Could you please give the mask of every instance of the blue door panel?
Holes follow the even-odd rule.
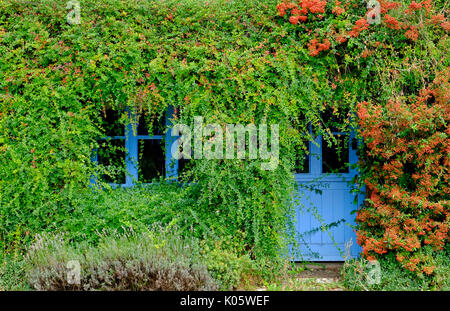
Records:
[[[311,154],[318,154],[318,158],[310,160],[310,174],[295,174],[298,185],[298,193],[296,220],[296,230],[299,244],[299,253],[293,258],[297,261],[342,261],[348,258],[358,257],[361,250],[356,241],[356,235],[354,231],[355,217],[353,212],[364,199],[360,194],[352,193],[352,178],[358,173],[352,169],[346,174],[322,174],[321,145],[321,138],[316,138],[317,145],[310,144]],[[357,162],[356,150],[351,150],[349,141],[349,160],[351,164]],[[349,136],[354,137],[353,133]]]
[[[343,189],[341,186],[334,190],[332,185],[337,182],[330,182],[330,188],[322,190],[322,194],[310,193],[308,197],[304,196],[299,202],[304,206],[297,210],[296,225],[297,233],[302,236],[299,240],[300,244],[300,253],[302,256],[297,257],[296,260],[321,261],[343,261],[348,253],[353,258],[358,257],[360,249],[356,243],[356,236],[351,226],[355,224],[354,219],[354,214],[349,213],[357,207],[354,201],[354,197],[350,192],[351,188]],[[324,231],[320,228],[322,223],[326,225],[335,224]],[[352,243],[349,250],[346,250],[346,243]],[[320,215],[321,221],[317,217],[316,213]],[[312,209],[310,211],[304,210],[306,208]]]

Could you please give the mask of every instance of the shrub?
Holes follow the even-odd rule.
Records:
[[[162,229],[162,232],[155,233],[151,231],[141,234],[127,234],[129,235],[103,237],[97,247],[81,244],[72,246],[60,238],[39,238],[30,248],[26,258],[26,271],[30,285],[37,290],[177,290],[213,290],[217,287],[215,281],[208,272],[206,267],[198,261],[199,257],[195,255],[198,250],[193,242],[189,242]],[[81,269],[80,284],[70,284],[68,276],[68,262],[73,260],[78,261]]]
[[[420,92],[420,96],[390,101],[387,105],[363,102],[359,106],[358,114],[360,118],[361,133],[366,143],[364,181],[367,187],[367,196],[366,205],[357,212],[358,230],[358,243],[363,246],[363,255],[369,259],[379,258],[386,254],[392,254],[403,267],[418,274],[434,275],[435,266],[432,252],[424,251],[424,247],[437,251],[444,249],[449,240],[450,194],[449,182],[450,176],[450,160],[449,156],[450,144],[450,110],[448,93],[450,72],[446,70],[436,77],[434,83]]]
[[[184,210],[196,236],[238,236],[240,240],[239,256],[247,253],[253,258],[278,258],[293,240],[293,208],[291,196],[295,183],[291,172],[296,155],[300,161],[305,154],[303,141],[311,139],[308,130],[310,124],[316,134],[329,135],[330,128],[322,123],[321,115],[327,110],[345,119],[339,126],[340,133],[348,131],[355,103],[364,100],[382,104],[415,95],[448,66],[448,37],[449,23],[445,14],[445,1],[424,1],[411,7],[407,2],[381,1],[381,23],[370,25],[366,21],[367,5],[359,0],[338,1],[222,0],[213,1],[173,0],[164,1],[86,0],[82,2],[82,21],[80,25],[69,25],[66,20],[66,0],[30,2],[14,0],[0,0],[0,105],[0,243],[9,248],[18,235],[26,244],[36,232],[57,230],[62,222],[73,228],[86,229],[88,237],[101,221],[101,216],[86,226],[81,222],[65,221],[78,212],[77,195],[89,189],[89,178],[105,171],[105,167],[95,167],[91,160],[92,150],[99,147],[98,139],[104,135],[98,116],[107,107],[123,112],[126,108],[133,112],[159,117],[172,105],[179,113],[179,121],[190,124],[194,116],[203,115],[205,123],[280,124],[280,165],[274,171],[262,171],[254,160],[192,161],[196,183],[187,192],[189,202]],[[125,210],[122,221],[137,224]],[[122,225],[112,217],[107,221],[113,226]],[[443,235],[445,231],[440,224],[439,233],[433,239]],[[381,233],[375,231],[376,244]]]
[[[285,229],[292,213],[289,189],[293,189],[293,179],[290,173],[291,160],[288,152],[303,134],[294,129],[288,130],[292,118],[304,110],[313,118],[320,110],[322,98],[330,97],[328,92],[314,91],[315,78],[301,75],[299,55],[279,40],[281,30],[275,20],[276,0],[269,0],[266,4],[256,0],[246,1],[140,1],[109,0],[101,2],[90,0],[83,1],[81,25],[69,25],[66,20],[66,0],[33,2],[0,0],[0,53],[5,56],[0,59],[0,217],[0,241],[8,248],[13,238],[10,233],[17,231],[27,244],[34,234],[44,230],[55,231],[78,210],[77,194],[89,189],[89,179],[104,172],[106,168],[91,162],[92,150],[99,147],[98,139],[105,134],[98,116],[107,107],[122,113],[125,109],[151,116],[162,116],[170,104],[180,113],[180,120],[187,123],[195,115],[204,116],[205,122],[230,123],[280,124],[280,132],[286,132],[282,146],[280,168],[272,172],[255,169],[255,161],[216,161],[211,168],[202,161],[193,161],[201,187],[192,187],[191,198],[198,201],[196,217],[191,215],[191,223],[198,236],[208,235],[209,220],[214,222],[211,227],[217,236],[242,234],[242,252],[250,252],[254,256],[279,256],[279,249],[286,246]],[[72,223],[67,225],[86,229],[89,236],[95,226]],[[15,52],[19,45],[25,54],[24,58]],[[302,94],[303,84],[309,85],[307,94]],[[233,224],[224,231],[223,223]],[[119,225],[111,217],[112,226]],[[221,174],[226,170],[230,171],[226,177]],[[309,98],[317,98],[312,105]]]
[[[18,254],[5,254],[0,251],[0,291],[6,291],[27,290],[31,289],[28,284],[26,280],[25,274],[24,263],[22,255]]]
[[[156,223],[163,225],[176,224],[180,233],[184,236],[192,236],[190,229],[194,220],[188,209],[194,204],[185,194],[183,188],[176,184],[163,182],[150,185],[128,188],[104,189],[100,191],[94,191],[87,189],[73,196],[72,200],[74,207],[69,217],[63,217],[58,221],[59,225],[58,231],[63,232],[67,238],[74,242],[86,241],[93,244],[97,243],[100,237],[99,233],[109,233],[122,234],[130,230],[136,233],[145,232]],[[55,232],[54,228],[48,231]]]
[[[441,251],[434,254],[435,262],[435,276],[430,276],[425,274],[419,277],[415,273],[403,268],[392,253],[382,257],[378,261],[380,265],[380,276],[379,283],[375,282],[368,282],[368,280],[376,280],[373,275],[369,275],[374,266],[369,264],[367,259],[354,260],[345,263],[342,272],[342,276],[344,285],[347,289],[360,291],[365,290],[400,291],[410,291],[439,290],[448,291],[450,288],[450,259],[448,251]]]
[[[238,288],[242,283],[249,272],[253,272],[253,268],[254,264],[251,260],[248,255],[244,255],[240,256],[234,251],[228,247],[223,247],[222,243],[218,242],[212,247],[205,245],[202,251],[204,259],[204,262],[212,276],[218,281],[222,290],[230,290]]]

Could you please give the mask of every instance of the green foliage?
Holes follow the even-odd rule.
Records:
[[[73,201],[74,207],[70,217],[64,217],[59,220],[60,225],[57,231],[64,233],[67,238],[74,242],[86,241],[93,244],[98,243],[99,233],[112,234],[121,234],[131,230],[136,233],[146,232],[151,227],[156,224],[167,225],[176,225],[187,236],[193,236],[189,232],[193,220],[189,212],[189,207],[192,202],[187,198],[183,189],[178,184],[162,183],[131,188],[104,189],[103,191],[93,191],[89,189],[74,196]]]
[[[290,233],[289,229],[294,230],[286,226],[287,220],[293,219],[292,198],[289,194],[293,187],[289,172],[286,168],[280,168],[273,172],[265,172],[260,169],[260,163],[256,161],[251,162],[217,162],[209,163],[205,160],[198,163],[194,174],[196,183],[190,189],[196,205],[194,211],[199,223],[193,230],[205,232],[207,236],[215,239],[230,236],[241,241],[235,245],[243,254],[249,253],[253,257],[258,254],[259,257],[272,256],[280,253],[280,246],[287,244],[281,239],[285,238],[283,231]]]
[[[204,262],[212,276],[219,282],[221,290],[230,290],[235,289],[241,286],[246,276],[253,272],[254,266],[248,255],[239,256],[229,248],[221,246],[220,243],[216,243],[214,247],[206,246],[202,251],[204,258]]]
[[[403,268],[401,264],[396,259],[394,254],[389,254],[380,258],[380,282],[371,284],[368,281],[370,269],[369,261],[365,259],[355,260],[345,263],[342,272],[343,282],[345,287],[350,290],[359,290],[406,291],[439,290],[448,291],[450,288],[450,257],[448,251],[439,251],[434,254],[435,273],[431,277],[425,274],[419,277],[413,272]]]
[[[319,88],[315,69],[307,65],[301,57],[280,34],[285,32],[275,16],[276,1],[211,1],[128,1],[110,0],[101,2],[90,0],[82,2],[81,25],[71,25],[66,22],[65,0],[32,2],[15,1],[0,1],[0,91],[0,168],[0,242],[9,248],[16,231],[26,244],[32,235],[43,230],[53,231],[64,225],[87,230],[78,234],[91,234],[98,219],[83,224],[71,219],[74,214],[81,215],[88,206],[79,203],[79,193],[87,193],[90,177],[103,175],[108,168],[92,165],[91,156],[105,130],[99,116],[108,107],[123,113],[126,108],[151,118],[163,116],[169,104],[180,111],[180,121],[188,124],[195,115],[202,115],[207,123],[253,123],[280,124],[281,140],[280,166],[275,171],[261,171],[254,161],[193,161],[197,184],[187,189],[190,221],[197,236],[211,235],[216,236],[231,235],[241,237],[241,252],[250,252],[252,257],[278,256],[288,243],[286,226],[292,213],[290,191],[293,187],[292,168],[294,149],[301,145],[307,122],[318,124],[318,115],[323,103],[331,94]],[[107,220],[114,228],[120,225],[112,216]],[[319,70],[319,79],[325,78],[325,74]],[[122,124],[130,121],[122,117]],[[122,221],[131,221],[124,215]]]
[[[31,245],[26,257],[26,272],[28,281],[32,287],[38,290],[179,290],[212,290],[216,289],[215,281],[209,274],[205,266],[199,261],[198,248],[194,242],[183,239],[175,233],[161,227],[143,234],[133,234],[110,236],[104,236],[96,247],[91,246],[85,243],[74,246],[67,243],[60,237],[39,237],[35,243]],[[67,266],[70,261],[78,261],[80,268],[80,284],[69,284],[68,271],[73,268]]]
[[[358,0],[348,0],[345,14],[335,16],[329,0],[323,18],[309,19],[306,25],[292,25],[276,11],[278,0],[154,1],[126,0],[82,1],[80,26],[66,23],[66,0],[46,0],[35,2],[16,0],[0,0],[0,178],[0,246],[9,248],[28,243],[36,232],[65,229],[78,241],[86,238],[94,242],[94,230],[132,228],[142,232],[153,221],[174,222],[197,237],[216,239],[231,235],[237,242],[237,258],[248,253],[251,258],[276,257],[286,252],[293,235],[291,194],[295,185],[291,174],[295,156],[301,159],[305,155],[304,141],[309,139],[308,125],[331,142],[329,125],[323,123],[321,113],[328,110],[345,119],[338,127],[344,132],[350,125],[347,117],[359,98],[383,102],[392,97],[412,96],[434,78],[436,72],[448,66],[448,40],[442,27],[430,23],[420,30],[420,41],[412,41],[384,24],[363,30],[355,38],[349,35],[358,19],[364,18],[367,5]],[[93,190],[89,188],[90,178],[104,174],[109,168],[93,165],[91,157],[105,131],[101,124],[100,115],[108,107],[121,113],[121,125],[128,122],[124,109],[153,118],[161,118],[169,105],[179,110],[179,121],[189,125],[195,116],[202,115],[207,123],[280,124],[280,165],[274,171],[263,171],[254,160],[194,161],[191,174],[195,182],[179,193],[168,189],[159,199],[157,192],[135,197],[126,191]],[[329,36],[333,38],[328,52],[313,56],[309,46],[316,37],[322,42]],[[403,17],[403,11],[395,10],[389,14],[403,20],[408,27],[421,20],[425,13]],[[341,33],[346,35],[347,41],[338,45],[334,40]],[[443,0],[433,12],[445,11]]]
[[[21,255],[17,253],[12,255],[0,252],[0,291],[6,291],[27,290],[31,289],[28,284],[25,277],[24,263]]]

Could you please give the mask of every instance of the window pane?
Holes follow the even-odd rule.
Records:
[[[178,160],[178,175],[181,176],[191,165],[191,159],[187,159],[181,158],[182,159]]]
[[[295,162],[294,173],[300,174],[310,173],[309,162],[310,164],[310,147],[309,140],[305,139],[302,139],[302,145],[298,147],[297,154],[296,152]],[[299,112],[292,116],[291,123],[292,126],[298,133],[303,135],[305,138],[310,131],[310,124],[311,123],[307,122],[307,118],[303,111],[299,111]]]
[[[148,136],[148,135],[152,136],[157,135],[163,135],[165,128],[165,117],[163,116],[159,117],[155,115],[152,116],[146,115],[142,113],[139,117],[138,124],[138,135],[144,135]],[[151,133],[149,133],[149,129],[151,129]]]
[[[139,181],[146,183],[151,182],[154,178],[158,178],[161,176],[165,176],[165,160],[164,153],[162,145],[162,140],[156,140],[152,139],[150,140],[138,140],[139,156]]]
[[[322,126],[325,128],[329,128],[331,132],[344,132],[348,131],[348,128],[347,128],[349,120],[348,117],[348,109],[335,110],[330,108],[331,109],[327,109],[321,114],[322,120]]]
[[[113,140],[104,140],[100,141],[98,152],[97,154],[98,164],[104,166],[107,172],[100,177],[104,181],[110,183],[125,184],[125,141],[122,139],[115,139]]]
[[[295,169],[295,173],[310,173],[309,165],[310,157],[309,145],[309,141],[304,141],[303,146],[305,147],[304,151],[298,153],[300,154],[296,157]]]
[[[337,143],[333,143],[333,145],[329,146],[327,141],[322,138],[322,169],[323,173],[349,173],[349,167],[348,165],[349,161],[349,139],[347,135],[334,135],[335,140],[336,138]]]
[[[101,127],[104,131],[105,136],[124,136],[125,130],[123,123],[120,122],[121,114],[121,112],[110,109],[109,109],[102,111],[102,120]]]

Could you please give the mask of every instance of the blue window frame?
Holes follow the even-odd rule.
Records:
[[[158,175],[163,176],[169,180],[176,180],[178,176],[178,161],[171,156],[171,151],[173,144],[177,144],[177,137],[171,136],[171,124],[174,113],[173,107],[169,107],[166,112],[164,119],[164,129],[158,128],[155,135],[149,135],[143,118],[138,118],[132,112],[128,111],[128,120],[132,120],[125,126],[117,126],[118,122],[110,122],[115,120],[110,119],[117,119],[117,115],[107,118],[107,125],[105,131],[108,136],[102,137],[100,143],[100,147],[108,151],[99,155],[99,150],[94,150],[93,159],[94,163],[120,167],[115,177],[106,176],[105,180],[113,186],[129,187],[134,186],[137,182],[148,183]]]
[[[307,155],[304,160],[303,164],[297,163],[297,167],[303,166],[301,170],[298,168],[295,174],[297,180],[303,179],[308,180],[317,179],[318,177],[329,180],[354,177],[357,173],[353,166],[357,161],[357,147],[355,135],[355,131],[351,129],[347,132],[341,132],[331,128],[330,133],[336,140],[331,147],[321,135],[314,136],[313,140],[307,142]],[[308,130],[312,133],[311,125]]]

